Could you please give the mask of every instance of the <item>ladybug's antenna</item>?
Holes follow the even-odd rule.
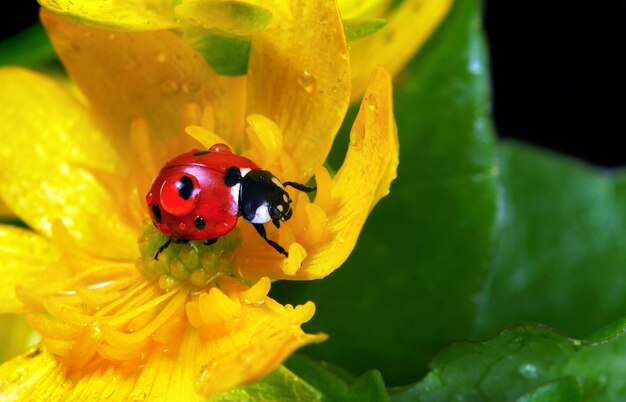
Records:
[[[290,181],[282,183],[285,187],[290,186],[300,191],[309,193],[314,191],[318,188],[314,187],[309,187],[299,183],[293,182],[288,182]]]

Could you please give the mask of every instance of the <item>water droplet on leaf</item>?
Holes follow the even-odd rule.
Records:
[[[539,369],[534,364],[530,363],[527,363],[520,365],[518,371],[521,375],[527,378],[536,378],[539,374]]]

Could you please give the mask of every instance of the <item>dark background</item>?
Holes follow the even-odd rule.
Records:
[[[485,0],[485,25],[491,53],[491,69],[493,84],[493,110],[497,132],[500,137],[521,139],[604,166],[626,166],[626,147],[618,145],[626,133],[626,23],[626,0],[571,1]],[[36,20],[38,5],[33,1],[12,2],[10,11],[0,16],[0,37],[5,37],[26,27]]]

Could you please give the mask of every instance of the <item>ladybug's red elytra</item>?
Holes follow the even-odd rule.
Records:
[[[147,195],[146,200],[152,221],[156,228],[170,238],[155,252],[155,260],[172,242],[185,243],[191,240],[203,240],[206,245],[214,244],[217,239],[233,230],[236,226],[239,216],[253,225],[259,234],[267,243],[284,256],[288,256],[287,251],[277,243],[267,238],[264,223],[271,221],[277,227],[292,216],[291,199],[284,187],[289,186],[304,192],[310,192],[317,189],[293,182],[282,182],[267,170],[263,170],[250,160],[242,156],[234,154],[226,144],[215,144],[207,150],[200,151],[196,150],[182,154],[169,161],[156,176]]]

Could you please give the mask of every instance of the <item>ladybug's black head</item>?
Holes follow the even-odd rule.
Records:
[[[252,170],[245,175],[241,180],[239,207],[240,212],[245,220],[254,224],[263,224],[271,220],[277,228],[280,226],[280,222],[290,219],[292,215],[291,200],[283,185],[271,172],[264,170]]]

